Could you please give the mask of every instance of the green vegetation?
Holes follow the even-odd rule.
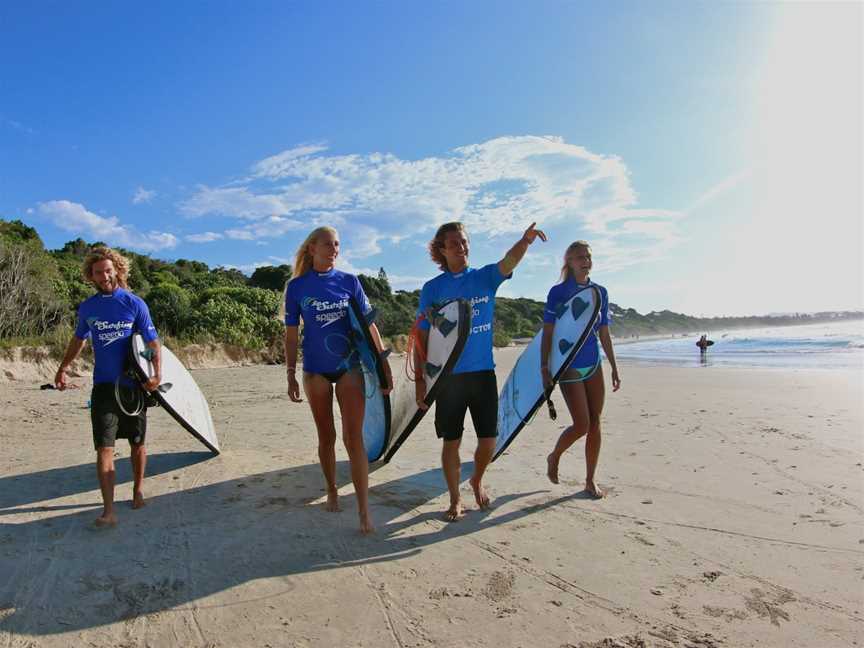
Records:
[[[147,301],[155,324],[163,336],[171,336],[175,344],[211,342],[228,343],[250,349],[269,349],[274,360],[279,358],[283,328],[277,316],[285,283],[291,276],[290,265],[260,267],[248,278],[237,269],[210,268],[205,263],[183,259],[167,262],[121,249],[131,261],[129,287]],[[55,250],[46,250],[36,230],[18,221],[0,221],[0,348],[42,344],[61,350],[74,329],[77,304],[93,294],[93,288],[81,277],[82,260],[93,245],[78,238]],[[613,336],[619,337],[666,334],[785,324],[797,324],[844,317],[861,317],[862,313],[828,313],[779,317],[696,318],[667,311],[642,314],[610,304]],[[392,291],[383,267],[375,278],[360,274],[360,282],[378,312],[376,323],[385,339],[408,333],[414,321],[420,291]],[[532,337],[540,328],[544,304],[530,299],[497,298],[494,343],[503,347],[515,339]]]

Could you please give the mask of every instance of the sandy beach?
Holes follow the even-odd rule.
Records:
[[[463,447],[466,517],[453,524],[441,519],[447,502],[432,418],[428,416],[391,463],[369,476],[376,535],[360,537],[345,449],[337,445],[343,512],[334,514],[323,511],[323,485],[308,405],[291,404],[284,394],[283,368],[271,366],[197,370],[193,373],[209,399],[224,453],[215,458],[160,410],[151,410],[146,509],[132,511],[128,445],[118,443],[118,527],[100,531],[91,526],[100,508],[88,414],[89,385],[63,393],[39,390],[38,379],[0,382],[0,646],[282,646],[630,648],[637,647],[855,646],[864,643],[864,387],[861,372],[623,366],[622,391],[607,396],[599,480],[609,496],[596,502],[582,493],[584,466],[581,442],[562,460],[560,485],[547,481],[545,457],[566,421],[564,402],[558,394],[559,421],[551,421],[544,409],[486,475],[494,508],[478,512],[467,483],[475,438],[469,424]],[[499,385],[503,383],[519,348],[497,352]]]

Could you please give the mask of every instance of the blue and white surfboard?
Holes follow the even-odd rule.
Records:
[[[541,348],[542,328],[519,357],[499,395],[498,412],[498,434],[493,461],[501,455],[530,421],[535,412],[549,396],[543,388],[541,370]],[[554,387],[583,346],[595,324],[599,315],[601,300],[599,291],[595,286],[589,285],[560,307],[556,319],[549,359],[549,369]]]
[[[358,354],[364,375],[365,405],[363,428],[364,444],[369,462],[378,461],[387,447],[391,433],[391,421],[390,398],[381,391],[388,385],[383,366],[383,359],[376,348],[368,326],[373,323],[376,313],[374,309],[365,315],[357,301],[352,296],[349,300],[349,320],[352,332],[352,351]]]
[[[426,317],[430,324],[426,353],[426,361],[423,374],[426,385],[426,397],[424,401],[427,407],[431,407],[435,400],[442,384],[446,380],[461,355],[469,335],[471,323],[471,307],[467,299],[454,299],[428,310]],[[419,408],[416,403],[414,383],[408,380],[397,381],[393,402],[393,425],[394,433],[383,459],[385,463],[390,461],[394,455],[417,426],[428,410]]]

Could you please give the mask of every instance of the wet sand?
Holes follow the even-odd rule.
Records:
[[[544,409],[486,475],[494,508],[478,512],[467,482],[475,439],[469,423],[463,450],[466,516],[455,524],[442,521],[448,498],[439,466],[440,447],[429,415],[390,464],[372,472],[370,500],[377,534],[360,537],[345,449],[337,445],[343,512],[327,514],[309,407],[286,399],[281,366],[197,370],[193,373],[209,398],[224,454],[215,458],[160,410],[151,410],[148,438],[147,508],[132,511],[128,447],[118,444],[118,527],[106,531],[92,528],[100,508],[86,401],[90,390],[39,391],[37,381],[0,382],[0,646],[456,646],[630,647],[855,646],[864,639],[864,424],[862,376],[854,372],[652,368],[623,365],[623,390],[608,394],[598,481],[609,496],[596,502],[582,492],[584,469],[581,441],[561,461],[559,486],[547,481],[545,457],[565,423],[563,399],[556,395],[560,420],[552,422]],[[501,385],[519,349],[497,353]]]

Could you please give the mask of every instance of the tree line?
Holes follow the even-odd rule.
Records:
[[[250,349],[273,349],[272,358],[279,360],[283,327],[277,316],[285,282],[292,277],[290,265],[259,267],[248,277],[239,270],[220,267],[211,268],[204,262],[182,259],[170,262],[120,249],[130,261],[129,286],[148,303],[153,321],[162,335],[170,337],[173,344],[202,343],[226,343]],[[76,239],[55,250],[47,250],[36,230],[17,220],[0,222],[0,341],[4,346],[67,341],[74,325],[78,304],[95,292],[81,275],[82,260],[92,247],[104,244]],[[830,313],[781,317],[697,318],[668,311],[643,314],[610,303],[613,336],[619,337],[654,334],[666,334],[797,323],[850,316],[859,318],[863,315]],[[391,339],[409,332],[414,321],[420,291],[392,290],[383,267],[376,277],[358,276],[369,298],[378,311],[376,322],[383,336]],[[503,347],[515,339],[532,337],[541,326],[544,303],[530,299],[497,297],[494,342]]]

